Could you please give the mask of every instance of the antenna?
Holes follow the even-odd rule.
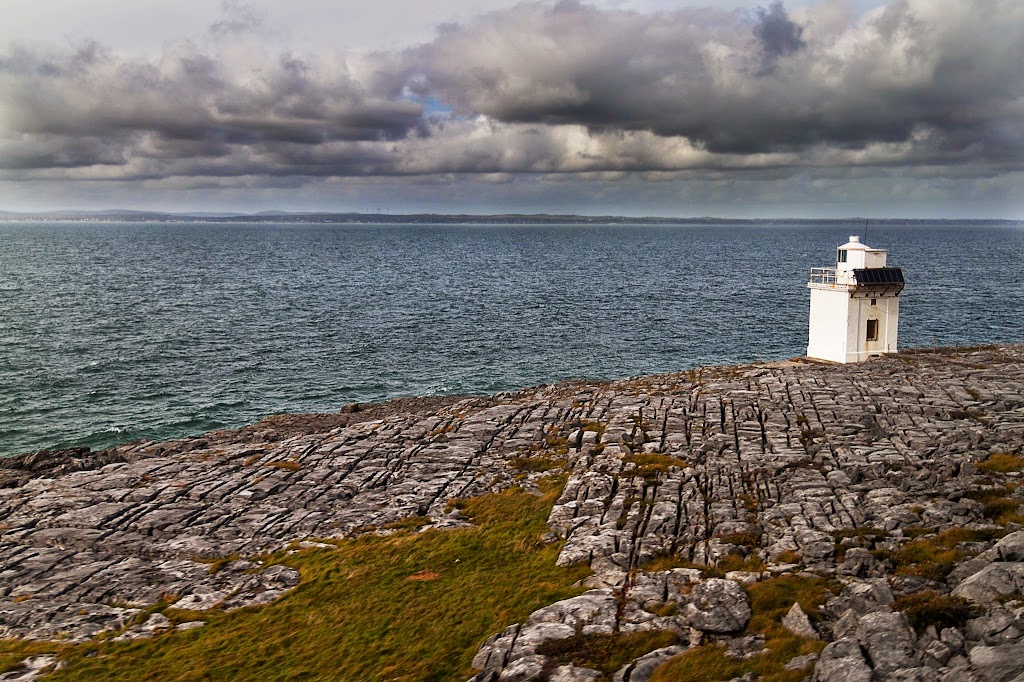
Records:
[[[864,222],[864,227],[863,231],[864,235],[863,237],[863,241],[866,245],[867,241],[867,239],[868,227],[869,219],[865,217]]]

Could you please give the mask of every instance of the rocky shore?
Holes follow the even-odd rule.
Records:
[[[147,608],[174,594],[172,607],[200,612],[269,603],[299,584],[298,571],[258,560],[265,552],[372,531],[415,516],[439,530],[468,523],[448,502],[521,486],[529,489],[552,471],[564,471],[568,481],[548,520],[549,542],[562,542],[559,565],[588,564],[592,572],[581,595],[545,607],[487,640],[475,656],[476,682],[537,679],[643,681],[667,676],[674,656],[713,645],[729,660],[755,662],[772,648],[772,632],[750,631],[758,607],[750,596],[778,582],[821,585],[824,596],[817,605],[794,603],[777,623],[811,651],[786,661],[787,671],[818,682],[885,680],[1024,681],[1024,487],[1024,345],[899,354],[860,365],[836,366],[801,361],[714,368],[604,383],[572,382],[486,397],[421,399],[347,408],[340,414],[279,416],[240,430],[175,441],[134,443],[97,453],[79,450],[35,454],[0,461],[0,638],[84,641],[111,630],[126,641],[205,626],[202,618],[174,625],[158,612],[139,620]],[[559,658],[557,642],[638,632],[672,632],[675,643],[645,653],[610,675]],[[54,661],[33,659],[0,679],[32,679]]]

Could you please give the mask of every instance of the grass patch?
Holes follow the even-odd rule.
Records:
[[[794,550],[785,550],[774,559],[777,564],[800,564],[802,561],[802,555],[798,552]]]
[[[135,680],[320,679],[326,674],[335,679],[413,681],[468,679],[471,658],[485,638],[528,616],[535,609],[582,592],[571,585],[589,573],[585,566],[558,568],[554,565],[561,545],[541,542],[547,530],[545,521],[565,479],[541,481],[543,494],[537,497],[518,488],[461,502],[461,508],[478,526],[473,528],[360,537],[336,541],[337,549],[312,549],[278,557],[279,562],[300,569],[302,583],[285,597],[265,607],[201,614],[210,623],[203,628],[131,643],[91,642],[64,652],[69,666],[48,680]],[[199,614],[168,609],[163,612],[174,621],[192,620]]]
[[[0,675],[18,668],[24,659],[43,654],[58,654],[69,646],[54,642],[42,642],[19,640],[0,640]]]
[[[663,556],[652,559],[639,565],[639,569],[646,572],[655,572],[671,570],[677,568],[696,569],[702,571],[706,571],[709,567],[705,565],[699,564],[682,558],[677,555],[670,555],[668,556]]]
[[[719,560],[715,568],[720,572],[722,578],[727,572],[735,571],[762,572],[766,568],[764,563],[757,555],[752,555],[745,558],[734,555],[729,555]],[[706,576],[709,577],[717,577],[715,576]]]
[[[265,467],[275,468],[290,471],[296,471],[302,468],[298,461],[290,460],[278,460],[269,462],[263,465]]]
[[[395,521],[387,523],[381,526],[381,530],[416,530],[430,524],[431,520],[429,517],[421,515],[414,515]]]
[[[213,559],[193,559],[200,563],[205,563],[209,564],[209,573],[216,574],[230,563],[237,560],[241,559],[240,555],[236,553],[231,553],[233,554]]]
[[[796,601],[812,620],[820,620],[819,608],[833,593],[834,586],[823,579],[792,576],[783,576],[745,587],[750,597],[753,614],[746,630],[747,634],[760,633],[765,636],[768,653],[745,660],[737,660],[727,656],[722,644],[707,644],[685,652],[671,659],[655,671],[651,682],[715,682],[754,673],[760,682],[800,682],[807,677],[809,669],[786,671],[783,666],[794,657],[811,653],[820,653],[826,642],[796,636],[781,626],[780,621]]]
[[[943,580],[952,570],[956,564],[969,554],[956,548],[960,542],[975,542],[993,539],[996,534],[991,531],[950,528],[931,537],[919,538],[905,544],[897,550],[886,555],[895,565],[897,574],[915,575],[938,581]]]
[[[579,634],[563,639],[546,641],[537,647],[538,653],[550,657],[544,668],[550,671],[562,665],[572,664],[601,671],[609,676],[633,660],[651,651],[678,643],[678,635],[671,631],[645,631],[624,633],[583,635]]]
[[[1019,512],[1019,508],[1024,502],[1021,498],[1012,496],[1017,486],[1009,485],[994,489],[970,491],[964,496],[984,504],[984,515],[995,523],[1002,525],[1013,522],[1024,524],[1024,516]]]
[[[541,457],[517,457],[510,460],[509,464],[514,470],[526,473],[535,473],[546,472],[563,468],[568,464],[566,459],[539,456]]]
[[[991,473],[1001,473],[1018,472],[1024,470],[1024,457],[1016,455],[999,453],[991,455],[984,461],[975,465],[979,470]]]
[[[758,533],[750,532],[737,532],[716,536],[720,542],[749,548],[756,548],[760,546],[761,541],[761,537]]]
[[[680,568],[700,570],[702,578],[724,578],[729,571],[738,571],[763,572],[765,568],[764,562],[757,556],[742,557],[734,555],[727,556],[718,561],[716,565],[702,565],[682,558],[676,555],[659,557],[642,564],[638,567],[645,572],[665,571]]]
[[[905,613],[912,627],[921,635],[931,624],[938,630],[949,627],[964,627],[969,619],[980,615],[981,609],[967,600],[959,597],[945,595],[929,590],[897,598],[894,607]]]
[[[679,458],[661,454],[649,453],[639,453],[625,456],[622,462],[635,464],[637,469],[634,475],[650,482],[656,481],[660,475],[666,474],[673,468],[683,468],[689,466],[687,462]]]

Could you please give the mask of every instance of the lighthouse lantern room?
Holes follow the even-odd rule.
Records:
[[[901,268],[886,266],[887,252],[882,249],[871,249],[856,236],[851,236],[847,243],[837,248],[835,268],[812,268],[809,281],[810,301],[808,357],[840,363],[860,362],[874,356],[897,351],[899,296],[905,284]]]

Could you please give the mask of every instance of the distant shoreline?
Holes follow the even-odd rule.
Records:
[[[386,224],[549,225],[701,225],[744,226],[803,225],[864,227],[865,218],[774,218],[738,219],[707,217],[676,218],[672,217],[589,216],[570,214],[408,214],[348,213],[295,213],[273,212],[246,214],[171,213],[126,211],[82,211],[27,213],[0,211],[0,222],[179,223],[214,223],[221,224],[244,223],[347,224]],[[963,218],[953,219],[894,218],[876,219],[868,219],[869,226],[962,225],[1024,227],[1024,220]]]

